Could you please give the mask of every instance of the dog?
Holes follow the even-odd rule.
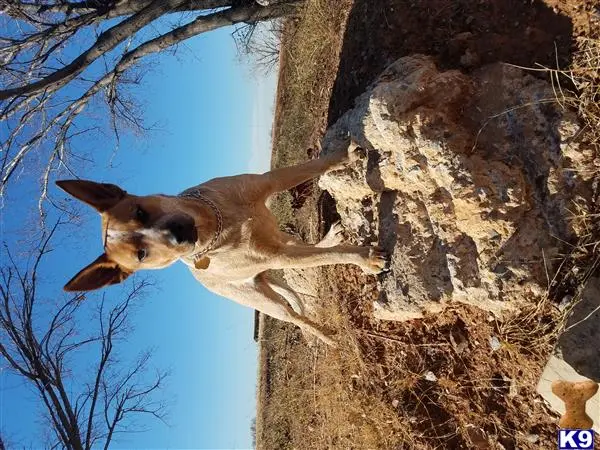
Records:
[[[380,248],[341,244],[341,226],[335,224],[322,241],[315,245],[309,245],[280,230],[276,219],[266,205],[272,194],[287,190],[330,171],[341,169],[349,162],[357,158],[358,145],[352,143],[326,155],[299,165],[276,169],[262,174],[247,174],[213,179],[185,191],[177,196],[161,195],[139,196],[131,195],[116,185],[82,180],[61,180],[56,182],[58,186],[72,196],[96,209],[102,217],[104,253],[74,276],[63,288],[67,291],[90,291],[121,282],[137,270],[164,268],[179,260],[188,265],[195,278],[211,291],[277,319],[292,323],[330,345],[336,346],[336,340],[325,330],[304,315],[302,300],[286,283],[269,275],[268,269],[303,268],[337,264],[356,264],[369,274],[378,274],[387,268],[387,254]]]

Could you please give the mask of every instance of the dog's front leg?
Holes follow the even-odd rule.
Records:
[[[351,141],[349,146],[347,145],[336,151],[305,163],[293,166],[276,169],[261,175],[267,179],[268,189],[268,195],[288,190],[302,183],[317,177],[327,172],[343,168],[348,162],[358,158],[359,146]]]
[[[343,264],[352,264],[360,266],[364,272],[371,274],[376,274],[384,271],[388,264],[388,255],[381,249],[377,247],[364,247],[349,245],[337,245],[330,247],[320,247],[308,245],[283,245],[273,259],[272,269],[300,268],[315,267],[326,265]]]

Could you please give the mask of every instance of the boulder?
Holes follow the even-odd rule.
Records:
[[[327,132],[322,143],[323,152],[333,151],[350,136],[364,149],[364,155],[345,169],[321,176],[319,186],[333,195],[344,227],[358,242],[382,245],[392,254],[391,271],[379,276],[380,297],[375,306],[375,314],[379,319],[402,320],[417,318],[428,312],[437,312],[456,301],[471,304],[498,315],[544,296],[548,286],[547,272],[561,241],[570,241],[576,234],[568,220],[567,208],[576,196],[576,187],[585,175],[569,169],[587,157],[570,141],[580,128],[575,119],[561,110],[548,83],[514,67],[498,63],[486,66],[467,75],[455,70],[440,71],[431,57],[418,55],[399,59],[387,68],[365,93],[356,99],[354,108],[342,116]]]

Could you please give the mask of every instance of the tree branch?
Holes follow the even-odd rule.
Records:
[[[144,281],[136,283],[124,299],[105,312],[103,300],[100,306],[100,336],[78,337],[78,312],[83,304],[81,295],[69,298],[48,321],[46,326],[41,325],[43,315],[37,306],[37,279],[43,258],[50,252],[49,242],[62,222],[58,222],[49,232],[43,233],[33,257],[26,263],[26,269],[22,270],[7,247],[8,266],[1,269],[0,284],[0,330],[7,339],[0,340],[0,353],[16,373],[32,383],[43,405],[54,436],[63,448],[75,450],[90,450],[101,436],[112,439],[119,423],[129,423],[129,416],[151,412],[160,415],[160,406],[150,398],[161,385],[160,381],[146,382],[142,374],[150,358],[150,353],[146,353],[126,372],[126,376],[115,376],[120,372],[115,368],[118,363],[112,356],[115,341],[123,338],[128,330],[128,317],[133,301],[141,295],[148,284]],[[93,388],[89,384],[81,383],[82,393],[77,394],[78,385],[72,382],[82,377],[71,377],[69,365],[71,353],[100,342],[100,357],[95,369]],[[97,428],[97,401],[103,390],[114,393],[119,411],[111,428]],[[110,378],[105,374],[110,366],[114,372]],[[85,421],[79,421],[83,410]]]
[[[36,3],[24,2],[18,2],[13,8],[19,11],[24,11],[30,14],[58,13],[67,14],[84,14],[95,13],[102,14],[107,18],[112,18],[136,13],[149,4],[153,0],[127,0],[116,2],[116,5],[109,2],[83,0],[78,2],[68,1],[62,1],[52,4],[40,5]],[[196,11],[221,8],[231,6],[234,2],[231,0],[187,0],[169,12],[175,12]],[[10,8],[6,12],[11,15]]]
[[[74,78],[98,58],[115,47],[129,36],[133,35],[142,28],[182,2],[182,0],[164,0],[160,1],[154,1],[139,12],[116,25],[103,32],[92,46],[67,65],[40,80],[26,85],[8,89],[0,90],[0,100],[34,94],[44,90],[52,92],[59,89]]]

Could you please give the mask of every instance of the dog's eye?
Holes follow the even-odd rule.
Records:
[[[148,213],[143,209],[139,206],[137,206],[135,214],[136,214],[136,218],[139,222],[143,223],[147,222],[148,218]]]
[[[139,249],[137,253],[138,260],[141,262],[147,257],[147,250],[144,248],[140,249]]]

